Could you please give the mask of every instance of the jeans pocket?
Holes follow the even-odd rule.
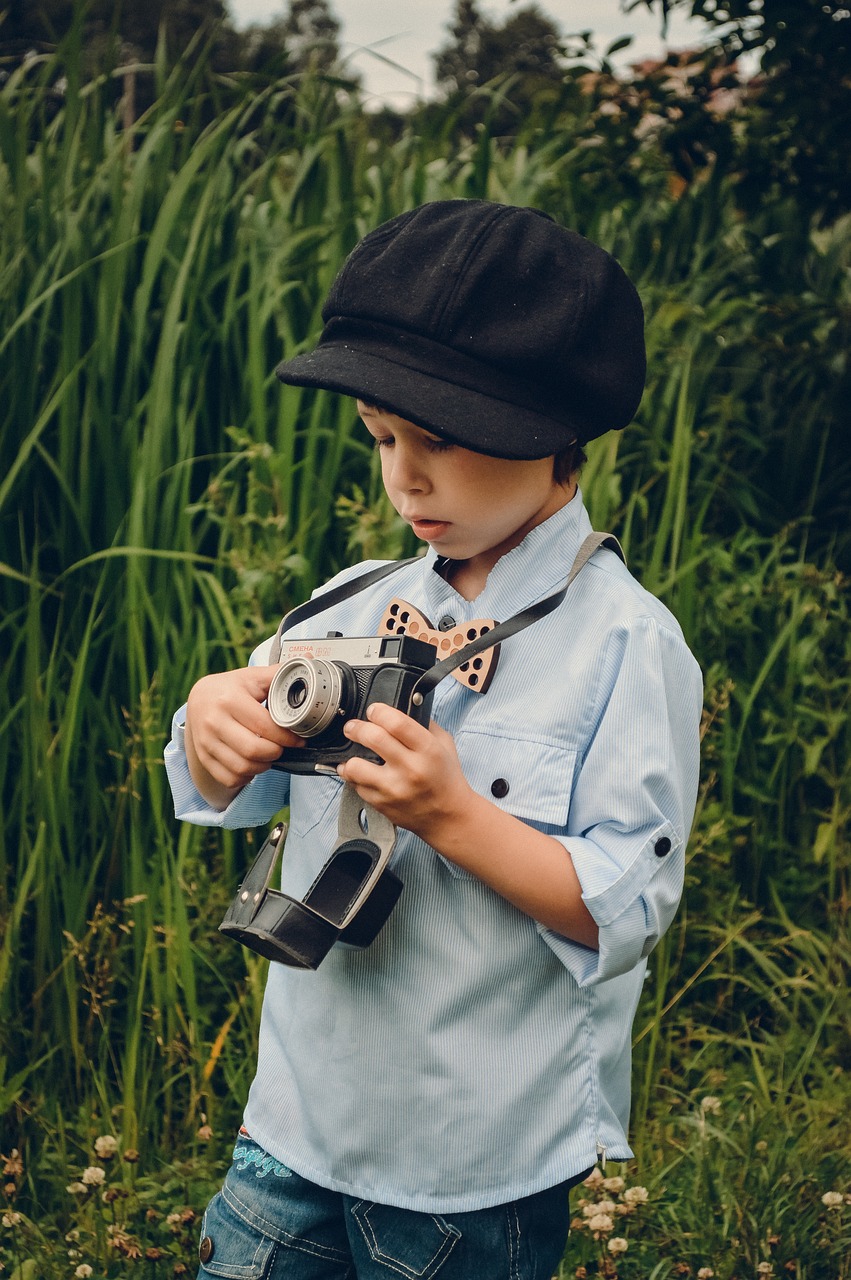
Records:
[[[199,1254],[201,1261],[201,1276],[219,1277],[223,1280],[265,1280],[269,1273],[277,1242],[237,1214],[220,1191],[209,1204],[204,1216]]]
[[[360,1230],[370,1256],[374,1262],[386,1266],[390,1272],[407,1280],[429,1280],[437,1274],[461,1236],[461,1231],[440,1216],[396,1208],[366,1201],[358,1201],[352,1207],[351,1212]]]

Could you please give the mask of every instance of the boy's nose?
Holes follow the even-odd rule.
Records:
[[[407,491],[422,491],[428,487],[428,479],[427,472],[417,451],[399,446],[398,441],[393,449],[391,474],[390,479],[397,488]]]

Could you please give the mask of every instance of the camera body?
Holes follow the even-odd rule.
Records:
[[[356,755],[380,763],[379,756],[342,735],[343,726],[349,719],[364,719],[369,706],[379,702],[398,708],[426,727],[429,723],[432,693],[413,699],[415,683],[439,660],[436,646],[404,635],[347,638],[334,631],[323,639],[283,640],[278,668],[267,695],[267,709],[275,722],[307,739],[304,747],[287,749],[271,767],[295,774],[336,773],[337,766]]]

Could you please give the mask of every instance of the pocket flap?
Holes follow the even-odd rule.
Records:
[[[466,730],[457,737],[456,744],[463,772],[473,789],[509,813],[536,826],[566,827],[576,762],[576,752],[559,745],[519,736],[506,737]]]

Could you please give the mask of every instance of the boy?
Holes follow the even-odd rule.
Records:
[[[406,886],[398,904],[371,947],[334,946],[315,973],[271,964],[260,1032],[259,1063],[227,1181],[204,1217],[200,1276],[377,1280],[394,1276],[463,1280],[550,1277],[562,1254],[568,1227],[568,1190],[600,1159],[626,1160],[631,1026],[649,952],[677,910],[697,783],[701,678],[674,618],[636,583],[615,554],[602,549],[586,564],[559,607],[503,642],[494,681],[483,695],[450,678],[437,685],[429,728],[383,704],[345,726],[349,738],[374,750],[384,763],[352,758],[332,777],[291,776],[269,765],[301,739],[274,723],[263,704],[275,671],[262,645],[248,669],[202,678],[177,716],[167,759],[178,817],[211,825],[256,826],[290,803],[284,877],[288,894],[301,898],[334,845],[339,798],[344,782],[400,828],[392,866]],[[392,503],[430,550],[391,577],[293,627],[287,638],[374,635],[391,596],[401,596],[443,631],[485,616],[502,621],[559,589],[590,527],[575,480],[584,442],[629,423],[644,382],[643,318],[636,291],[610,255],[536,211],[474,201],[446,201],[404,213],[365,237],[346,261],[324,307],[325,329],[316,350],[279,366],[282,381],[352,394],[381,454],[383,480]],[[356,580],[363,565],[335,581]]]

